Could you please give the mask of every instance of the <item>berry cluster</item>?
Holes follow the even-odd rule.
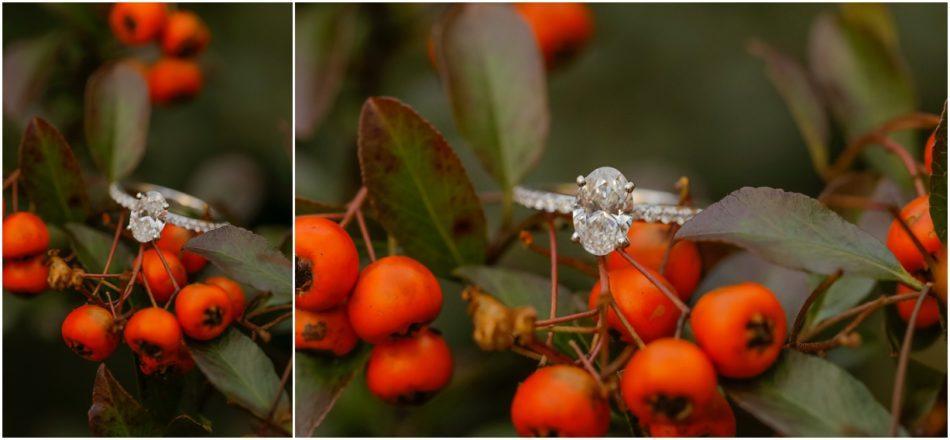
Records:
[[[618,251],[606,257],[604,264],[612,305],[606,316],[609,333],[635,350],[620,374],[618,385],[603,383],[600,377],[578,366],[560,364],[539,369],[519,386],[512,404],[512,420],[519,435],[601,436],[607,433],[610,417],[609,388],[618,386],[623,404],[652,436],[735,436],[735,418],[727,401],[717,387],[717,375],[730,378],[748,378],[761,374],[775,362],[785,341],[787,322],[781,304],[770,290],[754,282],[722,287],[708,292],[698,300],[689,318],[695,343],[674,337],[683,312],[667,294],[672,293],[682,303],[688,303],[701,277],[702,261],[696,244],[688,241],[671,242],[673,234],[668,225],[634,223],[628,233],[629,246],[621,250],[639,264],[633,268]],[[588,305],[592,312],[598,310],[604,298],[599,281],[591,290]]]
[[[151,101],[160,104],[167,104],[192,98],[201,90],[203,82],[202,72],[194,58],[206,48],[210,40],[210,32],[204,22],[194,12],[179,10],[170,10],[165,3],[117,3],[112,8],[109,18],[109,22],[116,39],[129,46],[141,46],[155,41],[161,49],[162,57],[149,67],[137,61],[132,62],[147,79]]]
[[[50,240],[49,232],[43,220],[38,216],[30,212],[20,211],[5,217],[3,221],[3,289],[13,293],[30,294],[38,294],[48,289],[49,266],[46,261],[45,253],[49,246]]]
[[[434,275],[423,264],[404,256],[388,256],[375,261],[359,271],[359,255],[351,238],[339,224],[320,216],[310,215],[295,217],[296,295],[295,345],[297,349],[312,350],[335,356],[346,356],[362,340],[373,345],[366,369],[366,381],[370,392],[389,403],[412,404],[422,403],[450,382],[453,366],[451,351],[440,333],[428,325],[439,315],[442,304],[442,291]]]

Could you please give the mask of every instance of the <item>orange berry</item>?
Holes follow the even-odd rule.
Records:
[[[3,259],[20,258],[35,255],[47,250],[50,240],[48,229],[40,217],[30,212],[22,211],[11,214],[3,219]]]
[[[634,222],[629,230],[627,235],[630,245],[624,250],[638,262],[654,271],[659,272],[668,248],[669,254],[666,265],[662,274],[671,284],[684,302],[688,302],[699,282],[702,270],[702,262],[698,248],[695,243],[684,240],[677,241],[670,249],[670,225]],[[607,266],[608,270],[632,267],[616,250],[607,256]]]
[[[238,320],[243,316],[246,305],[246,298],[242,287],[236,282],[228,278],[220,276],[206,278],[205,283],[217,286],[224,290],[227,294],[231,302],[232,320]]]
[[[198,283],[194,283],[182,288],[175,300],[175,314],[185,334],[194,339],[201,340],[209,340],[218,336],[225,331],[232,321],[231,301],[225,290],[215,285]]]
[[[210,33],[207,27],[197,14],[190,11],[178,11],[170,14],[161,36],[161,48],[165,55],[176,57],[192,57],[203,51],[207,46],[210,40]]]
[[[113,317],[109,311],[100,306],[87,304],[79,307],[70,312],[62,323],[61,331],[63,339],[67,346],[80,356],[90,361],[101,361],[109,357],[117,347],[119,342],[119,337],[116,331]]]
[[[183,343],[181,329],[178,322],[173,314],[160,307],[150,307],[135,312],[126,324],[124,332],[124,339],[131,349],[142,357],[148,357],[158,361],[163,361],[174,359]]]
[[[203,76],[200,68],[194,61],[171,58],[162,58],[149,68],[148,80],[150,96],[153,103],[166,104],[188,100],[194,97],[201,90],[203,83]]]
[[[939,323],[940,317],[940,303],[934,298],[928,295],[924,299],[915,322],[915,328],[925,328]],[[905,322],[909,322],[911,316],[916,303],[916,299],[907,299],[896,303],[896,307],[899,315]],[[899,284],[896,291],[896,295],[918,292],[901,284]]]
[[[929,195],[922,195],[905,205],[900,212],[900,217],[906,222],[913,234],[921,243],[926,251],[931,254],[936,253],[943,247],[936,233],[930,214]],[[895,218],[890,225],[887,238],[887,246],[906,270],[911,273],[919,271],[925,267],[925,260],[911,238]]]
[[[3,288],[11,293],[30,294],[39,294],[49,289],[48,281],[49,271],[49,267],[46,262],[44,255],[39,255],[25,260],[12,260],[3,262]]]
[[[358,338],[351,326],[344,308],[338,308],[327,311],[313,312],[299,309],[295,311],[295,348],[300,349],[330,352],[337,356],[343,356],[352,351],[358,342]]]
[[[736,437],[736,420],[733,412],[725,397],[717,392],[711,403],[698,414],[695,421],[677,424],[657,422],[648,426],[649,434],[654,437]]]
[[[690,321],[697,343],[709,357],[719,374],[733,378],[746,378],[758,375],[769,368],[779,355],[785,340],[787,327],[786,316],[779,301],[769,289],[757,283],[748,282],[714,289],[702,296],[692,310]]]
[[[414,329],[429,323],[436,318],[441,308],[442,302],[441,288],[433,274],[422,264],[411,258],[403,256],[390,256],[378,260],[364,268],[348,304],[348,316],[354,329],[361,339],[371,343],[382,343],[394,337],[408,334]]]
[[[352,290],[359,275],[359,255],[351,238],[337,223],[318,216],[309,215],[295,217],[296,307],[307,311],[320,311],[334,308],[344,303]]]
[[[421,404],[428,400],[431,396],[449,383],[452,375],[453,363],[451,351],[442,336],[435,329],[423,329],[410,337],[374,346],[366,367],[366,382],[369,389],[374,395],[387,402],[397,404]]]
[[[588,372],[579,367],[567,365],[555,365],[538,369],[518,386],[511,408],[512,421],[519,436],[552,437],[602,437],[609,431],[610,411],[608,403],[601,394],[597,383]]]
[[[201,256],[190,251],[183,251],[183,247],[187,241],[194,237],[194,233],[184,228],[168,223],[163,229],[158,240],[155,243],[158,247],[173,253],[179,258],[189,274],[195,273],[201,270],[207,264],[207,260]]]
[[[183,343],[178,351],[171,357],[163,360],[159,360],[143,355],[138,355],[139,363],[139,367],[143,374],[147,376],[172,372],[178,374],[184,374],[195,368],[195,362]]]
[[[165,24],[167,15],[166,5],[162,3],[116,3],[111,10],[109,18],[109,23],[113,33],[122,43],[129,45],[141,45],[157,38]]]
[[[934,131],[928,138],[926,142],[924,152],[924,156],[925,168],[928,174],[932,174],[932,168],[933,152],[935,145],[935,139],[936,131]]]
[[[643,423],[681,423],[692,421],[713,398],[717,392],[715,369],[701,349],[691,343],[680,339],[666,338],[650,343],[634,354],[622,374],[620,385],[622,396],[630,410]]]
[[[649,342],[664,337],[673,335],[681,312],[671,300],[645,276],[634,267],[608,271],[609,288],[619,309],[627,320],[644,342]],[[610,309],[607,316],[607,323],[610,329],[620,335],[621,339],[629,343],[634,342],[614,310]],[[588,305],[591,310],[597,308],[601,290],[599,280],[590,291]],[[658,274],[653,274],[672,290],[676,291]]]
[[[175,291],[175,282],[180,289],[186,284],[187,280],[186,270],[176,255],[166,250],[159,248],[161,252],[161,258],[155,248],[147,250],[143,253],[138,283],[147,283],[156,302],[163,303],[167,301]],[[164,264],[162,258],[164,256]]]
[[[593,20],[591,12],[586,5],[579,3],[522,3],[515,5],[516,10],[528,24],[532,30],[548,68],[552,68],[569,60],[586,45],[593,33]]]

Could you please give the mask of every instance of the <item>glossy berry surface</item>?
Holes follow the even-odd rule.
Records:
[[[186,270],[176,255],[166,250],[159,248],[161,255],[154,249],[150,249],[143,252],[138,283],[147,283],[156,302],[163,303],[167,301],[175,291],[176,283],[179,288],[184,287],[187,281],[187,275]]]
[[[680,339],[665,338],[650,343],[635,353],[623,371],[620,383],[621,394],[630,411],[643,423],[683,423],[694,420],[701,411],[715,396],[717,386],[715,370],[703,351],[691,343]]]
[[[164,27],[167,17],[167,6],[162,3],[116,3],[111,10],[109,18],[109,23],[113,33],[120,42],[129,45],[142,45],[156,39]]]
[[[511,406],[511,418],[517,433],[521,436],[552,437],[597,437],[605,435],[609,429],[610,413],[609,404],[600,393],[598,385],[588,372],[580,367],[565,365],[556,365],[541,368],[533,373],[519,385]]]
[[[194,237],[194,233],[184,228],[171,224],[166,224],[161,233],[160,238],[154,243],[160,248],[168,251],[176,255],[182,263],[189,274],[195,273],[206,267],[207,261],[204,257],[190,251],[182,250],[187,241]]]
[[[702,296],[692,310],[690,321],[697,343],[709,357],[719,374],[733,378],[748,378],[762,373],[771,366],[779,355],[785,342],[787,328],[786,315],[773,292],[761,284],[748,282],[714,289]]]
[[[321,217],[313,216],[298,216],[295,220],[295,225],[296,307],[304,310],[319,311],[334,308],[344,303],[350,294],[359,276],[359,255],[351,238],[337,223]]]
[[[294,316],[295,332],[295,348],[330,353],[336,356],[344,356],[353,350],[360,341],[349,322],[345,308],[338,308],[326,311],[316,312],[311,312],[304,310],[297,309]]]
[[[672,336],[675,331],[680,312],[673,302],[643,274],[633,267],[608,271],[608,277],[611,293],[620,311],[644,342],[649,342],[663,337]],[[607,322],[610,329],[628,343],[633,343],[632,338],[613,309],[608,311]],[[602,289],[598,281],[590,291],[588,302],[589,309],[596,309]],[[665,282],[662,275],[654,274],[661,282]],[[675,290],[667,283],[668,288]]]
[[[133,351],[141,356],[146,356],[159,361],[174,359],[183,342],[181,330],[174,314],[159,307],[150,307],[135,312],[126,324],[124,332],[124,339],[126,343]]]
[[[87,304],[79,307],[70,312],[62,323],[61,332],[64,342],[74,352],[85,359],[93,361],[101,361],[109,357],[119,345],[119,337],[116,331],[114,319],[108,310],[100,306]]]
[[[231,303],[232,320],[236,321],[243,316],[246,306],[246,297],[243,289],[240,284],[228,278],[221,276],[210,277],[205,280],[206,284],[214,285],[224,290],[228,296]]]
[[[441,335],[433,329],[422,329],[411,336],[387,343],[374,346],[366,367],[366,383],[372,393],[386,402],[396,404],[420,404],[425,402],[435,393],[447,385],[451,379],[453,368],[453,359],[450,349]]]
[[[693,242],[682,240],[678,241],[670,248],[671,235],[669,225],[634,222],[629,229],[627,236],[630,245],[624,250],[638,262],[654,271],[659,272],[663,266],[662,275],[669,281],[684,302],[688,302],[699,282],[702,270],[702,262],[697,245]],[[633,267],[617,252],[613,252],[607,256],[607,264],[608,270],[621,269]],[[665,256],[669,249],[669,257]],[[665,257],[667,261],[663,267]]]
[[[204,341],[216,338],[229,326],[232,321],[231,301],[228,295],[222,288],[211,284],[194,283],[185,287],[180,291],[175,300],[175,314],[185,334],[191,338]]]
[[[380,259],[365,267],[347,306],[349,319],[354,329],[361,339],[371,343],[380,343],[405,335],[435,319],[442,307],[442,290],[435,277],[425,266],[413,259],[403,256],[390,256]]]
[[[29,212],[22,211],[6,216],[3,221],[3,259],[20,258],[36,255],[47,250],[50,242],[49,232],[43,220],[38,216]]]
[[[906,222],[915,237],[919,240],[926,252],[934,255],[943,247],[936,233],[930,213],[929,195],[924,195],[915,199],[903,207],[899,215]],[[911,237],[895,218],[888,231],[887,246],[906,270],[913,273],[925,268],[926,264],[924,257],[914,243]]]

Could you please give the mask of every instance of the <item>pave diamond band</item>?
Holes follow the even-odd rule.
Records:
[[[134,238],[141,243],[146,243],[158,238],[167,222],[192,231],[203,233],[227,225],[226,222],[211,222],[197,219],[168,211],[170,201],[182,207],[202,213],[210,217],[217,217],[216,212],[205,202],[193,196],[162,186],[142,183],[121,185],[117,182],[112,182],[109,187],[109,194],[116,203],[130,211],[129,223],[127,228],[131,231]],[[128,191],[132,191],[137,194],[133,197]]]
[[[608,167],[602,167],[593,171],[587,176],[578,176],[577,181],[577,195],[571,195],[527,189],[522,187],[514,187],[514,201],[529,208],[546,212],[572,215],[575,231],[571,239],[578,242],[592,255],[602,256],[627,245],[627,233],[633,221],[681,225],[698,213],[699,209],[677,206],[677,197],[669,193],[635,188],[618,170]]]

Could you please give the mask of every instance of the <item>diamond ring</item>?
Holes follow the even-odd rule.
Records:
[[[114,182],[109,185],[109,194],[116,203],[130,211],[129,223],[127,229],[131,231],[134,238],[141,243],[147,243],[158,238],[167,222],[192,231],[202,233],[228,225],[227,222],[213,222],[196,219],[168,211],[170,201],[181,207],[195,212],[201,215],[213,218],[218,217],[217,213],[205,202],[193,196],[168,188],[157,185],[141,183],[131,183],[121,184]],[[128,191],[136,192],[134,198]]]
[[[551,213],[572,214],[574,229],[572,240],[581,244],[586,251],[596,256],[603,256],[628,245],[627,233],[633,221],[682,225],[701,210],[677,205],[677,197],[670,193],[635,188],[618,170],[610,167],[600,167],[584,177],[578,175],[576,196],[528,189],[521,187],[514,187],[514,201],[529,208]]]

